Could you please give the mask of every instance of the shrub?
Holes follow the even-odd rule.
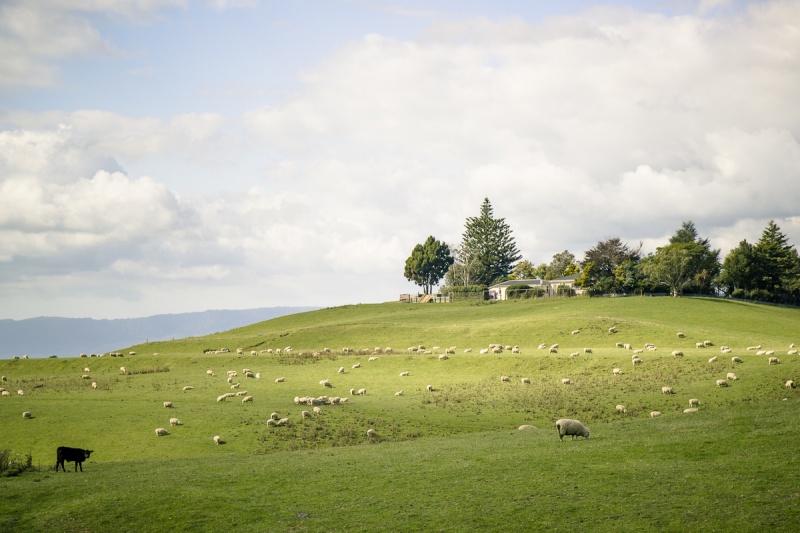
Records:
[[[0,450],[0,477],[9,477],[16,476],[26,471],[30,471],[35,470],[32,464],[32,456],[29,454],[23,456],[19,454],[14,454],[9,450]]]
[[[447,289],[451,297],[452,301],[481,301],[486,299],[487,288],[482,285],[469,285],[467,286],[454,286]]]
[[[575,296],[575,290],[571,287],[563,285],[561,285],[557,287],[557,291],[556,292],[557,296],[568,297]]]

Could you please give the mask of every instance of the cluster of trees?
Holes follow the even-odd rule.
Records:
[[[641,252],[642,245],[631,247],[617,238],[601,241],[586,252],[581,262],[576,262],[574,255],[566,250],[554,255],[551,263],[536,266],[521,257],[510,228],[503,218],[495,218],[487,197],[482,204],[479,216],[467,218],[461,244],[449,246],[431,237],[423,244],[415,247],[405,266],[405,277],[423,287],[426,294],[444,278],[444,290],[478,290],[509,279],[554,279],[578,273],[575,284],[591,294],[661,292],[667,292],[674,296],[686,293],[699,294],[722,294],[730,297],[800,305],[800,256],[773,220],[769,222],[758,242],[753,245],[744,240],[720,262],[720,250],[711,248],[709,239],[700,237],[692,220],[684,222],[669,240],[668,244],[645,256]]]

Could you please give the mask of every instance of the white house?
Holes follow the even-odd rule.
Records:
[[[533,279],[510,280],[493,285],[488,288],[489,295],[489,299],[496,300],[507,300],[507,295],[506,291],[510,287],[524,285],[528,286],[534,289],[540,288],[544,291],[544,297],[556,296],[559,287],[563,286],[573,288],[578,274],[571,275],[551,280]]]

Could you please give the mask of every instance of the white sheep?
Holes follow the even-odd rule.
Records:
[[[174,406],[172,402],[166,401],[164,402],[163,403],[163,407],[166,408],[173,408]]]
[[[533,430],[537,429],[535,426],[527,424],[524,424],[520,426],[519,425],[518,430]]]
[[[92,384],[91,385],[93,389],[97,389],[97,382],[92,382]]]
[[[155,429],[156,436],[164,436],[169,434],[169,432],[164,428],[159,428]]]
[[[662,416],[662,413],[658,411],[651,411],[650,413],[650,417],[658,417]]]
[[[616,412],[619,414],[624,414],[627,412],[625,406],[621,404],[617,404],[619,405],[616,405]]]
[[[175,426],[182,425],[182,422],[177,418],[170,418],[169,422],[171,426]]]
[[[694,413],[698,412],[698,408],[694,407],[690,407],[692,408],[687,408],[682,411],[685,413]]]
[[[700,405],[701,404],[700,400],[695,398],[692,398],[688,400],[688,402],[690,407],[696,407]]]
[[[184,392],[193,390],[194,387],[190,386],[186,386],[182,388]]]
[[[355,369],[362,367],[360,363],[356,363],[352,365],[352,368]]]
[[[685,336],[686,335],[682,332],[678,332],[677,335],[678,338],[684,338]]]
[[[780,364],[780,360],[776,357],[769,357],[768,361],[768,365],[776,364]]]
[[[405,377],[410,375],[410,372],[408,371],[404,371],[400,373],[400,377]]]
[[[366,431],[366,435],[371,438],[376,438],[377,436],[377,434],[375,430],[371,428],[370,428]]]
[[[716,386],[719,388],[724,387],[728,387],[729,385],[728,381],[723,379],[719,379],[717,380],[716,381]]]
[[[218,402],[222,402],[225,401],[228,396],[225,394],[218,396],[216,401]]]
[[[394,396],[402,396],[404,393],[404,391],[402,390],[395,392]]]
[[[583,349],[584,353],[589,354],[593,353],[592,349],[587,347],[586,347]]]
[[[356,391],[356,395],[364,395],[366,394],[366,390],[365,388],[361,388]]]
[[[32,417],[32,413],[29,411],[24,411],[22,414],[22,418],[25,419],[31,419]]]
[[[785,386],[786,388],[790,388],[791,389],[796,388],[796,385],[794,381],[792,380],[788,380],[787,382],[786,380]]]
[[[438,357],[439,360],[448,360],[449,358],[449,357],[446,353],[444,354],[440,354]]]
[[[511,379],[507,376],[503,375],[500,376],[500,381],[503,382],[509,382],[510,380]]]
[[[277,425],[277,421],[274,419],[271,418],[267,420],[267,426],[272,427],[273,427]]]
[[[276,412],[272,412],[270,416],[270,419],[277,421],[280,417],[280,415]]]
[[[206,371],[206,374],[209,376],[213,376],[215,375],[213,371],[209,369],[209,370]]]
[[[463,350],[463,353],[470,353],[472,352],[472,348],[467,348]]]
[[[428,384],[430,385],[426,385],[426,391],[429,392],[433,392],[434,390],[432,386],[432,385]]]
[[[280,377],[275,379],[275,383],[280,383],[285,382],[285,377]]]
[[[556,347],[552,347],[549,349],[549,353],[557,354],[558,353],[558,349]]]
[[[662,394],[674,394],[674,391],[672,387],[667,386],[663,386],[661,390]]]
[[[608,333],[616,333],[617,331],[615,326],[612,326],[608,328]]]
[[[743,360],[740,358],[736,356],[735,356],[731,358],[731,359],[733,363],[743,363]]]
[[[126,374],[126,368],[123,366],[121,366],[120,369],[119,368],[121,374]]]
[[[547,349],[547,344],[543,343],[538,346],[538,349]]]
[[[574,441],[579,435],[585,439],[588,439],[590,435],[590,430],[579,421],[571,419],[558,419],[555,424],[561,441],[563,441],[563,436],[571,436]]]
[[[289,418],[280,418],[276,423],[277,426],[284,426],[288,425],[289,421]]]
[[[709,357],[708,362],[709,364],[713,363],[717,361],[717,356],[714,356],[710,358]]]
[[[614,368],[613,367],[612,372],[614,375],[619,375],[623,374],[623,373],[622,369],[618,368]]]
[[[322,408],[318,406],[314,406],[313,409],[312,409],[315,414],[321,414],[322,412]]]
[[[339,374],[344,374],[345,372],[345,368],[340,366],[337,372]]]
[[[302,410],[304,411],[301,411],[301,418],[304,419],[309,418],[312,416],[310,412],[306,410]]]
[[[674,350],[673,352],[672,350],[672,355],[677,358],[678,357],[683,357],[684,355],[684,353],[682,351],[678,350]]]
[[[581,354],[578,352],[572,352],[571,354],[570,352],[570,357],[577,357]]]
[[[575,335],[580,333],[580,330],[578,329],[571,331],[571,335]]]
[[[704,348],[705,346],[703,342],[696,342],[695,344],[696,348]]]
[[[798,350],[796,349],[791,349],[787,351],[787,355],[796,355],[798,354]]]
[[[526,377],[521,377],[520,380],[522,384],[530,384],[531,382],[531,380],[530,379]]]
[[[713,346],[713,345],[712,341],[708,340],[704,340],[703,343],[704,347],[708,347]]]
[[[368,362],[373,362],[378,360],[378,357],[373,356],[368,358]]]
[[[728,372],[726,376],[727,379],[730,380],[737,380],[738,378],[735,373],[731,372]]]
[[[216,445],[219,445],[221,442],[221,437],[218,435],[217,435],[213,437],[213,440]]]
[[[17,392],[18,395],[20,396],[24,396],[24,394],[25,394],[23,389],[19,389]]]
[[[561,383],[566,385],[567,384],[571,384],[571,379],[569,378],[562,378],[561,381]]]
[[[253,396],[251,395],[247,395],[249,396],[245,396],[242,400],[242,403],[253,402]]]

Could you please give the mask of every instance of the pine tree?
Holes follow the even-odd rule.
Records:
[[[770,220],[759,241],[754,248],[760,257],[761,278],[758,282],[759,287],[769,292],[771,300],[780,302],[789,300],[791,291],[797,286],[797,279],[800,274],[800,267],[797,252],[792,245],[788,245],[788,239],[780,230],[773,220]]]
[[[512,235],[512,231],[504,218],[494,218],[493,209],[487,197],[481,207],[480,216],[467,218],[462,243],[462,253],[476,262],[472,282],[477,284],[490,285],[506,279],[512,272],[513,264],[521,258]]]

